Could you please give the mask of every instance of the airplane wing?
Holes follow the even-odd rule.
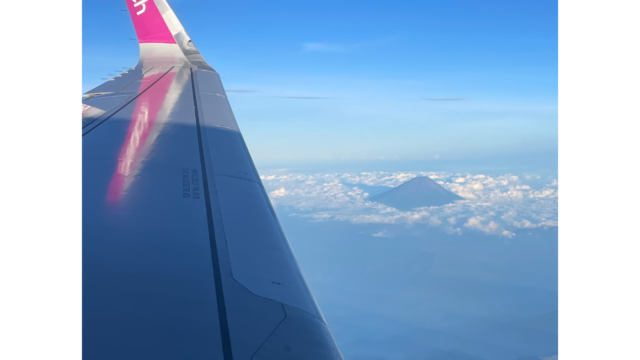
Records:
[[[342,359],[330,331],[305,282],[257,172],[235,119],[218,73],[206,63],[165,0],[126,0],[139,41],[140,59],[137,65],[84,94],[82,126],[83,138],[83,353],[86,360],[140,359],[309,360]]]

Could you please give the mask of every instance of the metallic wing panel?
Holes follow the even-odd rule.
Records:
[[[222,359],[222,345],[220,331],[205,204],[202,194],[198,197],[195,188],[201,180],[199,155],[192,93],[184,90],[189,81],[189,69],[181,69],[153,85],[150,89],[83,138],[83,349],[85,359],[163,359],[194,358]]]

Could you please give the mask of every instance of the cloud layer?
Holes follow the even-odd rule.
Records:
[[[274,205],[286,208],[292,215],[306,217],[316,221],[345,221],[357,224],[402,224],[409,226],[420,224],[441,229],[449,234],[461,234],[466,231],[478,231],[488,234],[512,238],[519,229],[558,227],[557,215],[558,193],[556,180],[541,188],[532,187],[528,182],[541,178],[535,174],[490,176],[481,174],[454,174],[443,172],[372,172],[354,173],[302,174],[279,171],[263,174],[261,177]],[[368,200],[370,196],[366,189],[372,186],[395,187],[417,176],[428,176],[447,189],[461,196],[464,200],[438,207],[428,207],[402,211]],[[392,235],[386,232],[374,234],[379,237]]]

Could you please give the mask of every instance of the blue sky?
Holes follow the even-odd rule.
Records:
[[[234,1],[168,0],[207,61],[220,73],[227,90],[243,90],[252,92],[229,92],[230,101],[258,168],[285,167],[303,163],[377,161],[463,160],[508,155],[554,159],[557,149],[557,1],[405,1],[392,3],[385,1]],[[83,92],[90,89],[116,70],[136,64],[138,49],[134,31],[122,0],[83,0]]]

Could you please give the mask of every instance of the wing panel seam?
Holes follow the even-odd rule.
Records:
[[[169,70],[167,70],[164,74],[145,89],[139,93],[133,98],[127,102],[122,106],[116,110],[114,112],[90,129],[83,133],[83,137],[101,125],[134,101],[148,90],[151,88],[158,82],[176,66],[172,66]],[[91,123],[86,125],[85,127],[88,126],[94,122]]]
[[[218,309],[218,316],[220,328],[224,360],[233,360],[230,334],[223,289],[222,284],[222,280],[218,250],[215,236],[212,211],[206,167],[200,122],[198,110],[197,97],[194,79],[193,69],[190,69],[194,104],[197,134],[203,185],[204,194],[207,217],[210,245],[213,267],[213,271]]]
[[[143,72],[138,76],[130,82],[117,91],[111,92],[108,94],[117,94],[122,91],[130,85],[142,78],[144,78],[144,75],[153,69],[153,66],[146,71]],[[99,120],[104,116],[107,114],[112,115],[112,114],[109,114],[109,110],[111,110],[111,108],[107,110],[107,111],[107,112],[101,115],[82,127],[83,129],[86,128],[95,122]],[[112,108],[117,108],[118,110],[116,111],[119,111],[119,105],[126,101],[126,99],[125,99],[119,102],[114,106]],[[124,94],[120,95],[113,95],[116,96],[123,96],[130,97],[130,94]],[[90,92],[87,94],[91,94]]]

